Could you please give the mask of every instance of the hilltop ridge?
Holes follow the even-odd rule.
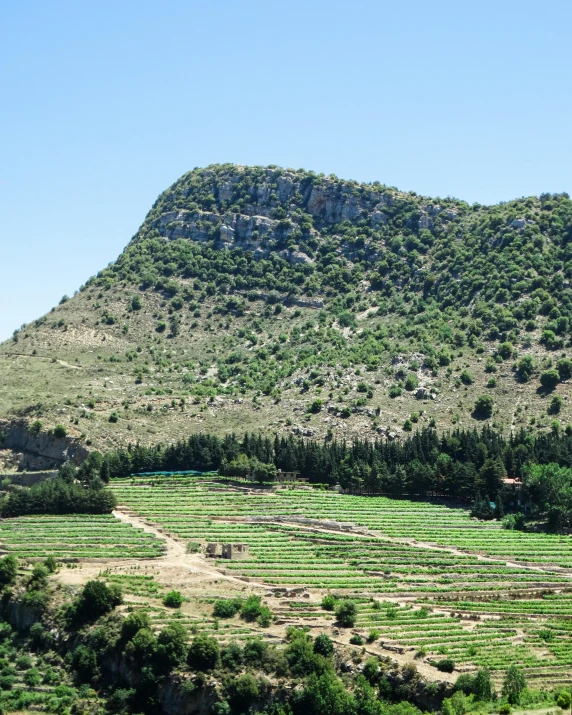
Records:
[[[301,170],[223,164],[190,171],[160,195],[123,253],[51,312],[23,328],[0,347],[0,416],[7,424],[40,422],[42,431],[62,424],[71,438],[98,446],[112,447],[135,441],[173,440],[192,431],[268,430],[317,436],[391,435],[430,424],[442,430],[488,418],[498,429],[563,429],[572,416],[568,403],[570,365],[565,354],[569,346],[572,314],[572,202],[567,194],[543,194],[493,206],[471,205],[458,199],[423,197],[375,182],[367,185]],[[475,410],[475,402],[485,394],[491,410]],[[552,384],[540,384],[540,375],[552,371]]]

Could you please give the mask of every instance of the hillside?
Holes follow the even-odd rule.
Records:
[[[60,423],[77,443],[108,448],[131,442],[154,443],[202,430],[218,433],[249,430],[338,437],[391,435],[430,424],[443,431],[454,425],[469,427],[485,419],[500,430],[564,428],[572,419],[569,396],[572,365],[568,358],[572,313],[572,202],[566,194],[524,198],[494,206],[471,205],[456,199],[423,197],[379,184],[362,184],[300,170],[219,165],[190,171],[162,194],[120,257],[46,315],[20,329],[0,347],[0,417],[6,426],[25,423],[41,435]],[[492,410],[475,411],[476,400],[485,394],[492,398]]]

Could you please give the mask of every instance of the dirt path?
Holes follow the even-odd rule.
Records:
[[[428,542],[424,542],[411,538],[403,538],[391,537],[385,534],[368,529],[367,532],[345,532],[325,526],[308,526],[302,525],[297,522],[277,521],[268,520],[264,522],[287,526],[309,533],[323,533],[334,534],[347,533],[357,538],[364,537],[373,537],[386,542],[446,553],[460,557],[469,556],[475,556],[477,560],[513,568],[525,569],[534,572],[550,574],[560,574],[564,577],[570,577],[570,570],[555,566],[537,566],[526,563],[509,561],[504,557],[486,556],[473,551],[466,551],[452,547],[444,546]]]
[[[253,581],[246,582],[242,579],[223,573],[209,563],[205,557],[199,554],[190,554],[186,552],[186,545],[169,535],[165,534],[163,530],[146,522],[143,518],[119,506],[113,511],[113,515],[120,520],[155,536],[166,545],[166,553],[162,556],[153,560],[153,566],[157,567],[162,571],[168,569],[176,569],[198,577],[202,580],[213,580],[231,582],[243,586],[247,583],[252,588],[260,587],[268,591],[268,586]]]

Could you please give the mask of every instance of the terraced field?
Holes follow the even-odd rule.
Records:
[[[106,559],[147,559],[159,557],[163,552],[163,543],[151,534],[123,523],[111,515],[52,516],[42,515],[13,518],[0,521],[0,551],[13,554],[22,558],[44,558],[51,555],[60,560],[89,559],[97,558]]]
[[[378,631],[378,647],[409,654],[422,662],[450,656],[463,671],[487,664],[499,680],[508,664],[518,663],[537,686],[572,683],[572,542],[569,537],[504,531],[497,524],[472,521],[467,511],[438,504],[344,495],[305,488],[272,490],[241,487],[208,475],[172,475],[148,477],[143,475],[127,480],[114,480],[111,485],[122,507],[183,541],[243,542],[250,545],[249,560],[216,562],[221,571],[270,588],[310,588],[311,603],[292,607],[289,615],[330,629],[334,625],[331,616],[317,605],[326,592],[353,597],[359,604],[358,629],[365,636],[372,630]]]

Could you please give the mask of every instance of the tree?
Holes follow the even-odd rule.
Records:
[[[124,641],[128,641],[132,639],[140,629],[144,628],[146,629],[150,629],[151,623],[148,613],[141,610],[130,612],[124,620],[122,624],[121,636]]]
[[[483,701],[489,701],[493,699],[494,691],[491,679],[489,668],[480,668],[474,677],[472,687],[472,691],[477,699]]]
[[[220,654],[218,642],[215,638],[203,634],[199,634],[194,638],[189,650],[187,660],[190,667],[200,671],[206,671],[211,670],[216,667]]]
[[[187,654],[187,643],[188,637],[187,630],[179,623],[174,622],[164,627],[158,635],[157,640],[156,657],[160,668],[165,671],[170,670],[184,661]]]
[[[333,644],[330,638],[325,634],[319,634],[314,641],[313,649],[314,653],[316,653],[325,657],[329,657],[333,655],[334,649]]]
[[[14,582],[16,578],[18,570],[18,559],[12,555],[8,555],[1,559],[0,560],[0,586],[8,585]]]
[[[343,627],[354,627],[357,617],[357,607],[354,601],[348,600],[344,600],[336,607],[335,612],[337,622]]]
[[[540,374],[540,382],[543,387],[547,389],[553,389],[560,381],[560,376],[557,370],[553,369],[549,369]]]
[[[175,590],[171,590],[173,591],[168,592],[163,599],[163,604],[168,607],[175,608],[180,608],[183,602],[183,599],[181,593]]]
[[[561,381],[566,380],[572,377],[572,360],[569,358],[562,358],[557,361],[556,368],[559,374]]]
[[[492,415],[494,404],[493,398],[489,395],[482,395],[476,400],[475,405],[474,412],[476,416],[482,418],[487,419],[491,417]]]
[[[525,355],[519,362],[517,366],[517,374],[521,382],[528,382],[535,368],[535,363],[533,357],[529,355]]]
[[[108,587],[103,581],[93,580],[86,583],[75,605],[75,617],[81,621],[92,621],[96,620],[103,615],[109,612],[122,603],[122,595],[120,589],[115,586]]]
[[[502,693],[508,700],[511,705],[515,705],[519,703],[522,692],[526,689],[526,680],[522,670],[513,664],[507,669],[502,688]]]
[[[59,424],[55,426],[53,433],[56,438],[63,438],[67,435],[67,431],[65,426]]]

